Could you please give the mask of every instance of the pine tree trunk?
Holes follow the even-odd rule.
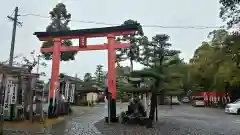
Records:
[[[164,100],[165,94],[164,96],[164,91],[163,90],[159,92],[159,98],[160,96],[159,103],[160,105],[164,105]]]
[[[151,100],[150,110],[148,122],[146,124],[147,129],[148,128],[152,128],[153,123],[154,119],[155,112],[157,99],[156,93],[152,93]]]
[[[157,99],[157,97],[155,93],[152,93],[151,100],[150,111],[149,115],[149,119],[154,120],[154,115],[155,117],[154,113],[155,114],[156,105]]]

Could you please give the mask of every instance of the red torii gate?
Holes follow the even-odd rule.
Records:
[[[116,117],[116,75],[115,66],[116,52],[115,50],[119,48],[129,48],[131,44],[127,43],[124,43],[116,42],[115,39],[116,36],[128,35],[133,34],[137,31],[138,27],[137,25],[124,25],[122,26],[108,27],[88,29],[72,30],[67,31],[51,32],[35,32],[34,35],[36,35],[39,39],[41,41],[53,40],[55,42],[54,43],[53,47],[49,48],[41,48],[41,52],[43,53],[52,52],[52,67],[50,87],[50,99],[49,112],[50,116],[53,111],[52,111],[54,108],[52,104],[55,99],[53,99],[54,97],[54,92],[58,85],[59,70],[60,58],[61,52],[73,52],[93,50],[108,50],[108,89],[111,91],[112,95],[112,102],[113,104],[111,108],[111,117],[114,118]],[[107,37],[108,43],[106,44],[91,45],[87,45],[87,39],[90,38],[94,38],[97,37]],[[66,40],[64,39],[79,39],[79,45],[77,46],[61,46],[62,42],[62,40]]]

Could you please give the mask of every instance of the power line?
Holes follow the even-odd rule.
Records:
[[[223,28],[227,28],[223,26],[203,26],[197,25],[193,26],[195,25],[191,26],[190,25],[184,26],[171,26],[155,25],[142,25],[142,27],[155,28],[173,29],[212,29]],[[93,24],[102,25],[122,25],[120,24],[116,24],[104,22],[92,21],[81,20],[77,20],[71,19],[72,22],[83,23]],[[19,15],[24,17],[26,16],[30,16],[39,17],[47,19],[51,18],[50,17],[37,14],[22,14],[24,15]],[[236,28],[240,28],[238,27],[233,27]]]

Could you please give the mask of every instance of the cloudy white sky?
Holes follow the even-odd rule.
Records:
[[[144,25],[184,26],[189,25],[219,26],[223,24],[221,20],[218,17],[219,7],[218,0],[117,0],[62,0],[66,5],[68,10],[72,15],[72,20],[79,20],[90,21],[105,22],[113,24],[120,24],[128,19],[133,19],[138,21]],[[1,31],[0,42],[2,48],[0,50],[1,55],[0,60],[5,60],[9,58],[9,52],[11,40],[12,22],[6,19],[6,15],[11,15],[15,6],[19,6],[19,11],[20,15],[27,14],[38,14],[44,16],[48,16],[48,12],[57,4],[58,0],[4,0],[0,9],[0,27]],[[147,27],[143,29],[148,38],[160,33],[168,34],[171,38],[171,43],[173,44],[173,48],[178,49],[182,51],[181,57],[188,61],[192,56],[194,51],[206,37],[208,33],[212,29],[204,29],[200,30],[192,29],[176,29],[154,28],[149,28]],[[29,53],[33,50],[39,51],[41,43],[32,33],[36,31],[44,31],[50,21],[48,18],[44,18],[33,16],[20,16],[19,21],[23,22],[23,26],[21,28],[17,28],[15,54],[29,55]],[[88,72],[92,73],[95,71],[96,65],[101,64],[107,69],[107,55],[106,51],[92,51],[88,52],[79,52],[76,57],[76,61],[61,63],[60,72],[66,73],[70,75],[78,74],[78,76],[83,77],[84,73]],[[100,25],[87,23],[71,22],[71,29],[76,29],[96,27],[102,27],[105,25]],[[48,76],[43,79],[50,77],[51,69],[51,63],[49,60],[47,68],[40,68],[40,70],[46,72]],[[96,43],[102,40],[93,40],[89,43]],[[135,68],[141,68],[141,65],[136,65]],[[128,62],[123,63],[128,65]]]

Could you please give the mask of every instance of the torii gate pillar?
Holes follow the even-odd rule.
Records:
[[[116,116],[116,70],[115,65],[116,55],[116,51],[114,47],[115,41],[115,36],[113,35],[108,35],[107,40],[108,38],[108,91],[111,91],[112,97],[111,99],[107,99],[112,101],[108,102],[111,104],[109,105],[111,122],[115,122],[117,121]]]

